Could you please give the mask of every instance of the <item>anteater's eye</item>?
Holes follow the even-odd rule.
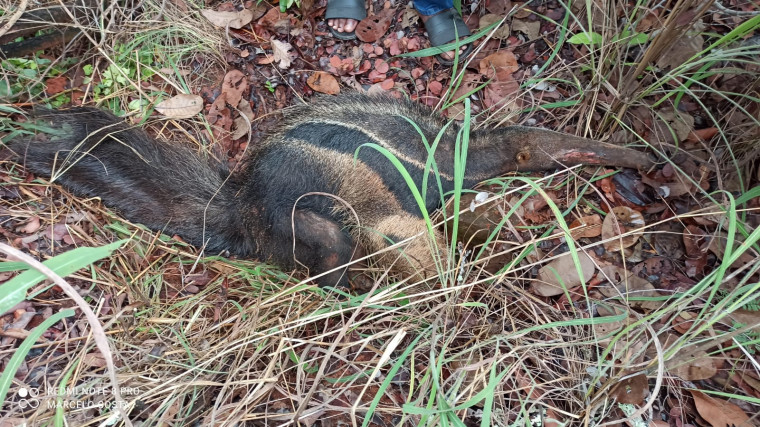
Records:
[[[529,161],[531,156],[529,151],[528,150],[524,150],[517,153],[516,157],[516,161],[519,163],[524,163],[528,161]]]

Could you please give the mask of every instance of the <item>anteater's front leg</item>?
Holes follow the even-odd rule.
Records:
[[[405,278],[410,276],[413,281],[428,279],[438,274],[437,264],[441,264],[446,253],[446,243],[440,231],[434,228],[430,231],[425,221],[421,218],[401,211],[385,216],[366,224],[363,228],[360,238],[366,248],[372,253],[377,253],[377,261]]]

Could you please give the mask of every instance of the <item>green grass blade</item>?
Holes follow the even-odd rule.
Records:
[[[386,375],[384,380],[380,386],[369,406],[367,413],[364,418],[364,421],[361,427],[366,427],[368,426],[377,407],[386,390],[406,359],[408,358],[412,351],[416,349],[416,344],[423,336],[427,336],[427,334],[423,332],[418,335],[409,345],[403,353],[398,358]]]
[[[121,240],[105,246],[95,248],[87,247],[78,248],[61,254],[43,263],[45,265],[62,277],[69,275],[84,267],[110,255],[114,251],[123,245],[127,240]],[[29,269],[4,284],[0,288],[0,314],[5,312],[24,300],[28,289],[45,279],[45,275],[35,269]]]
[[[9,262],[4,262],[0,263],[0,272],[6,272],[22,270],[27,270],[31,267],[27,264],[22,262],[13,262],[7,261]]]
[[[46,330],[65,317],[73,316],[76,312],[72,309],[64,309],[54,314],[45,320],[31,331],[29,335],[14,352],[4,369],[2,375],[0,375],[0,402],[4,402],[13,379],[18,368],[26,357],[31,348]]]
[[[439,46],[424,49],[417,51],[404,53],[394,57],[424,57],[437,55],[455,49],[460,46],[473,42],[487,33],[501,23],[501,21],[496,21],[490,25],[471,35],[461,40],[452,42]]]
[[[65,417],[63,400],[67,395],[66,390],[66,386],[75,370],[79,367],[78,359],[71,363],[71,366],[61,379],[57,388],[56,404],[55,409],[55,415],[53,421],[55,427],[64,427],[65,425],[64,421]]]

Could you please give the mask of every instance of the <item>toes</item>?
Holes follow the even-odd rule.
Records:
[[[345,32],[349,32],[354,31],[358,23],[358,21],[351,19],[347,19],[345,24],[344,29]]]
[[[358,23],[356,20],[343,18],[337,19],[331,19],[327,20],[327,25],[339,32],[344,32],[349,33],[353,31],[356,27]]]
[[[452,60],[455,59],[455,55],[456,56],[454,51],[448,51],[440,54],[441,56],[442,57],[448,60]],[[460,57],[465,53],[466,49],[465,47],[461,47],[459,50],[459,55]]]
[[[329,19],[328,21],[327,19],[327,24],[332,28],[338,31],[342,32],[343,27],[345,24],[345,19]]]

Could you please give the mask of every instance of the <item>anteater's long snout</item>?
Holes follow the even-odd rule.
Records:
[[[556,162],[565,166],[584,165],[599,165],[625,167],[646,170],[653,166],[655,162],[647,153],[636,150],[602,142],[588,140],[580,138],[572,138],[564,144],[565,147],[558,150],[554,153],[550,152],[539,154],[539,156],[544,155],[548,158],[552,158],[556,156]]]
[[[529,150],[531,159],[528,163],[543,169],[547,164],[550,168],[559,165],[565,166],[586,165],[597,165],[625,167],[643,170],[653,167],[654,161],[647,153],[629,148],[543,129],[527,128],[521,128],[527,134],[521,139],[524,143],[523,149]]]
[[[646,170],[654,165],[653,159],[646,153],[629,148],[578,137],[544,129],[518,126],[474,133],[473,157],[480,158],[475,162],[485,165],[484,169],[494,169],[498,168],[503,173],[515,171],[539,171],[578,165],[599,165],[625,167]]]

